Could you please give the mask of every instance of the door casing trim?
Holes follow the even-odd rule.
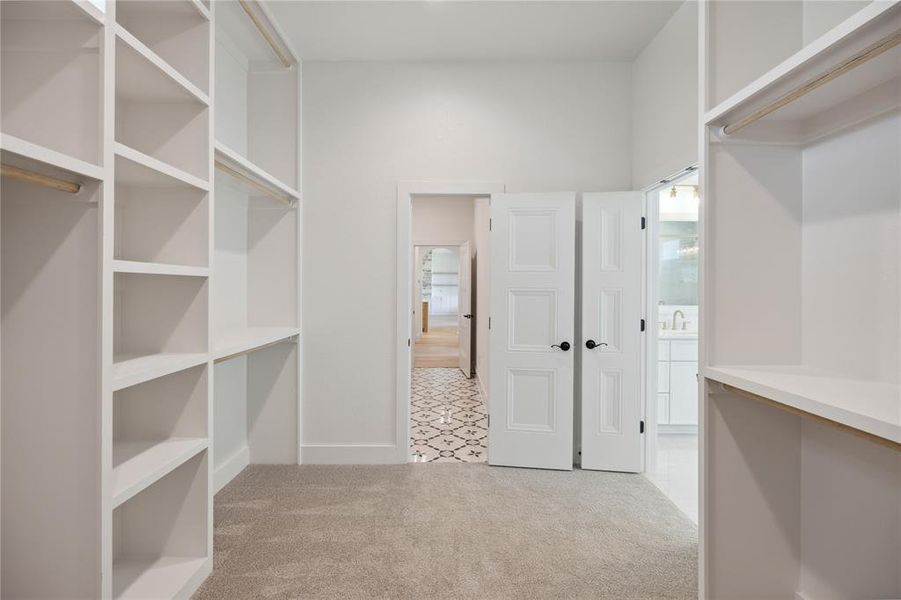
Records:
[[[453,181],[399,181],[397,185],[396,218],[396,278],[395,283],[397,312],[396,319],[395,378],[396,382],[395,437],[396,463],[400,464],[410,462],[412,457],[409,451],[412,338],[412,273],[413,251],[412,226],[412,197],[460,196],[485,197],[506,191],[505,183],[499,181],[477,182]]]

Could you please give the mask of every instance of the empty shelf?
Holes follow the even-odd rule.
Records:
[[[179,102],[194,102],[209,106],[209,97],[144,44],[121,26],[116,25],[116,35],[118,39],[116,56],[117,68],[116,95],[126,99],[144,103]]]
[[[208,277],[210,270],[206,267],[156,263],[136,261],[118,260],[113,260],[113,272],[123,273],[164,275]]]
[[[704,368],[705,377],[781,404],[896,443],[901,443],[901,386],[885,383],[851,378],[798,365],[790,366],[717,366]]]
[[[274,195],[287,202],[300,199],[300,194],[297,190],[278,179],[222,143],[217,141],[215,145],[215,156],[216,162],[237,174],[235,179],[244,186],[247,192],[254,196],[259,196],[264,188],[270,195]]]
[[[50,2],[38,2],[32,1],[9,3],[9,7],[3,7],[6,13],[4,17],[13,20],[27,19],[32,20],[66,21],[83,19],[94,25],[100,26],[104,24],[105,16],[102,11],[88,0],[62,0]]]
[[[121,157],[146,168],[155,171],[161,175],[181,182],[204,191],[209,191],[209,186],[208,182],[159,160],[154,158],[124,144],[117,142],[114,145],[114,150],[117,157]],[[146,178],[146,175],[139,175],[135,173],[134,168],[129,168],[126,176]]]
[[[115,362],[112,369],[112,387],[114,391],[203,364],[207,361],[207,353],[159,353],[120,360]]]
[[[103,168],[68,155],[22,139],[8,134],[0,134],[0,147],[3,153],[3,162],[54,176],[61,176],[60,171],[74,175],[80,178],[84,177],[96,180],[102,180],[104,176]]]
[[[798,88],[897,30],[901,7],[891,2],[875,2],[863,8],[840,25],[806,46],[707,112],[702,118],[707,125],[722,126],[735,121],[737,116],[743,116],[751,113],[791,90]],[[897,77],[901,71],[897,49],[826,84],[809,98],[795,101],[792,105],[773,114],[778,120],[803,119],[836,105],[887,80]]]
[[[186,462],[208,446],[207,438],[171,438],[160,441],[143,441],[127,442],[115,441],[113,447],[112,500],[113,508],[123,503]]]
[[[191,593],[208,573],[210,564],[207,558],[187,557],[160,557],[162,558],[121,560],[116,562],[113,567],[113,599],[139,598],[170,598],[183,597]]]
[[[300,330],[294,327],[252,327],[242,330],[233,331],[220,335],[216,341],[213,356],[216,361],[241,354],[276,343],[283,341],[299,334]]]

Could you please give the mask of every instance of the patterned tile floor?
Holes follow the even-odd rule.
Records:
[[[455,368],[417,368],[413,370],[411,408],[411,450],[414,462],[487,462],[487,410],[483,402],[475,379],[466,379],[460,370]]]

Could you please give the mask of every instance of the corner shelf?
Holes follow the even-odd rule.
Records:
[[[873,2],[824,35],[809,44],[734,94],[703,114],[704,122],[713,127],[722,127],[731,117],[748,114],[817,76],[887,36],[898,31],[901,26],[901,5],[888,2]],[[901,75],[901,61],[896,60],[899,52],[897,47],[868,64],[855,69],[855,73],[843,75],[840,83],[830,83],[818,92],[814,92],[818,98],[816,102],[794,101],[791,107],[779,111],[780,120],[785,120],[787,113],[793,119],[802,119],[821,112],[858,95],[861,90],[869,89]]]
[[[171,598],[182,597],[186,591],[193,591],[208,574],[211,568],[211,559],[205,558],[164,556],[160,558],[140,560],[132,559],[116,562],[113,567],[113,596],[116,600],[156,598]]]
[[[277,343],[284,341],[300,334],[300,329],[293,327],[250,327],[243,330],[233,331],[220,335],[218,339],[214,341],[213,359],[217,361],[223,360]]]
[[[770,400],[777,403],[901,445],[901,387],[886,383],[850,378],[838,374],[797,365],[787,366],[715,366],[705,368],[703,374],[707,378]]]
[[[53,2],[26,2],[10,3],[9,10],[14,11],[17,19],[58,21],[65,20],[75,20],[86,19],[91,25],[102,26],[106,20],[103,12],[88,0],[58,0]]]
[[[113,392],[122,389],[197,366],[207,362],[208,355],[204,353],[158,353],[124,359],[114,362],[112,369],[112,386]]]
[[[117,507],[173,471],[208,447],[208,438],[171,438],[158,441],[113,441],[113,467],[111,480],[112,490],[112,508]]]
[[[122,260],[113,260],[113,271],[119,273],[166,275],[200,277],[209,277],[209,269],[206,267],[200,267],[184,265],[168,264]]]
[[[277,196],[285,202],[291,202],[300,199],[300,193],[295,189],[264,170],[221,142],[215,141],[215,158],[217,166],[222,165],[230,170],[229,174],[242,185],[243,190],[253,197],[258,197],[262,190],[268,190],[269,194]]]
[[[203,191],[209,191],[210,187],[209,183],[195,176],[181,170],[164,162],[117,141],[114,145],[114,151],[116,155],[137,164],[157,172],[165,176],[179,181],[184,184],[189,185]],[[139,177],[139,175],[133,175],[133,177]]]
[[[123,97],[152,102],[195,102],[206,106],[210,104],[209,97],[137,38],[120,25],[116,25],[117,49],[117,94],[121,91]]]

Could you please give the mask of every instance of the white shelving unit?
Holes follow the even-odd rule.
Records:
[[[901,173],[901,3],[889,2],[834,4],[807,2],[715,3],[702,7],[702,48],[709,50],[702,93],[706,106],[702,138],[704,190],[702,348],[702,598],[743,598],[901,597],[901,356]]]
[[[190,596],[212,569],[212,498],[215,490],[250,462],[298,462],[300,348],[299,297],[300,207],[299,64],[267,12],[260,4],[187,0],[107,0],[105,13],[86,0],[3,1],[0,5],[2,58],[0,156],[3,164],[0,251],[2,406],[2,556],[1,597],[169,598]],[[215,30],[234,33],[244,75],[239,89],[213,83],[222,52],[214,52]],[[213,99],[222,88],[220,119],[242,132],[224,144],[214,144]],[[243,448],[245,460],[230,460],[227,472],[213,469],[232,440]]]
[[[294,463],[299,461],[299,379],[300,369],[299,322],[300,210],[299,206],[300,142],[299,102],[300,92],[300,64],[268,12],[258,3],[213,3],[212,10],[216,34],[215,63],[215,198],[214,217],[212,352],[214,359],[214,489],[218,491],[249,463]]]

